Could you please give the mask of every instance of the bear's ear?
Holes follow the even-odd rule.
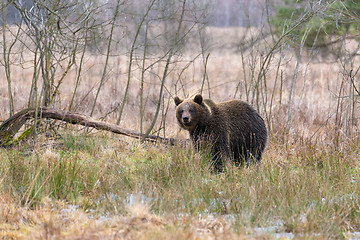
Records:
[[[197,94],[194,98],[194,102],[200,104],[202,104],[203,99],[201,95],[199,94]]]
[[[177,95],[174,99],[174,102],[176,106],[177,106],[183,102],[183,100],[181,100]]]

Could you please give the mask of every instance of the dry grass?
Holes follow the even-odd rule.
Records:
[[[282,142],[271,139],[264,156],[263,164],[245,169],[228,166],[226,173],[214,175],[208,169],[205,159],[192,151],[175,147],[169,148],[153,145],[121,144],[110,135],[85,137],[64,134],[65,138],[60,141],[60,145],[46,146],[39,144],[33,148],[5,149],[1,151],[2,192],[1,197],[1,231],[4,236],[28,239],[48,238],[57,239],[95,239],[99,238],[134,239],[255,239],[272,238],[276,235],[294,238],[339,238],[355,233],[360,226],[359,215],[359,187],[360,171],[358,158],[360,146],[360,140],[356,139],[342,143],[335,148],[333,144],[309,141],[299,135]]]
[[[229,224],[224,219],[212,217],[195,219],[185,217],[181,219],[168,218],[160,217],[150,213],[148,209],[143,205],[136,205],[131,207],[127,215],[107,217],[98,217],[67,205],[61,202],[57,202],[55,207],[50,203],[48,199],[44,199],[42,206],[35,210],[21,209],[16,207],[10,203],[2,203],[2,212],[1,217],[7,221],[1,225],[1,238],[30,239],[215,239],[219,238],[230,239],[239,239],[231,229]],[[21,218],[21,221],[8,218]],[[13,214],[17,216],[8,216]]]

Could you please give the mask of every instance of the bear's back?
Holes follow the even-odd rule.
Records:
[[[243,137],[239,135],[247,135],[247,136],[253,132],[259,133],[262,132],[261,134],[262,136],[266,135],[266,129],[265,124],[262,118],[252,106],[245,102],[238,100],[231,100],[229,101],[216,103],[209,99],[205,99],[204,102],[209,110],[212,121],[211,121],[215,126],[213,127],[218,127],[228,131],[232,135],[236,137]]]
[[[222,102],[216,103],[209,99],[203,100],[210,109],[212,116],[217,118],[219,117],[215,115],[220,115],[223,121],[227,121],[233,124],[241,125],[246,124],[247,126],[253,122],[258,120],[257,118],[258,114],[248,103],[238,100],[233,100]]]
[[[241,126],[248,129],[252,127],[254,123],[257,124],[262,121],[262,119],[252,106],[245,102],[238,100],[230,100],[232,101],[221,102],[217,104],[219,111],[225,114],[226,118],[230,120],[230,122],[234,124],[234,120],[236,123],[236,125],[243,125]]]

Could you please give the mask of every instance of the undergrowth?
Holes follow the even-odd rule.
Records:
[[[57,200],[72,205],[99,216],[128,215],[128,206],[138,203],[148,206],[152,213],[161,216],[192,216],[207,215],[229,218],[235,232],[241,234],[251,231],[254,227],[267,226],[279,223],[284,232],[301,233],[316,233],[326,237],[340,237],[345,232],[360,229],[359,197],[360,193],[359,140],[349,140],[337,149],[330,144],[306,141],[302,144],[284,145],[272,139],[267,147],[262,164],[245,168],[228,165],[225,172],[220,174],[212,174],[209,168],[209,161],[191,149],[151,144],[123,143],[113,139],[109,136],[77,136],[73,134],[64,134],[58,145],[43,147],[32,147],[24,145],[0,150],[1,195],[11,199],[15,206],[36,209],[43,204],[44,199],[50,199],[54,204]],[[10,219],[3,216],[9,214],[2,210],[0,219]]]

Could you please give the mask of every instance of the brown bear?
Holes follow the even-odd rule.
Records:
[[[197,149],[209,149],[212,157],[212,164],[215,171],[223,171],[224,161],[231,160],[238,165],[245,163],[247,166],[252,158],[255,163],[259,163],[267,141],[267,130],[263,119],[249,104],[239,100],[232,100],[224,102],[216,103],[209,99],[205,99],[199,94],[193,98],[182,100],[178,97],[173,98],[176,105],[176,115],[179,125],[184,129],[189,131],[191,140]]]

